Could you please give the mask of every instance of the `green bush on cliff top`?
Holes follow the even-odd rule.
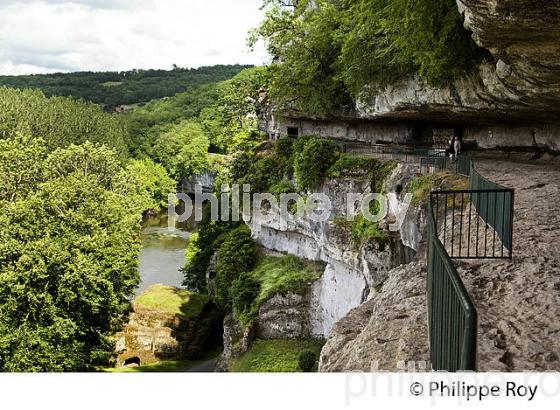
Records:
[[[318,340],[277,340],[256,340],[251,346],[248,352],[239,358],[232,361],[230,370],[234,372],[300,372],[299,359],[299,354],[303,351],[310,350],[318,357],[324,343]]]

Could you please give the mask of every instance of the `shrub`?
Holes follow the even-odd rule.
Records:
[[[276,159],[272,156],[267,156],[253,163],[244,179],[244,183],[250,184],[252,192],[267,192],[270,186],[280,181],[283,176],[283,169]]]
[[[313,137],[303,139],[294,147],[295,151],[294,167],[295,173],[298,183],[300,189],[305,190],[311,189],[317,185],[326,176],[329,169],[338,159],[340,155],[340,150],[335,141]]]
[[[218,253],[218,258],[216,280],[216,304],[223,310],[228,312],[231,308],[231,295],[230,291],[233,281],[236,280],[240,272],[250,271],[254,267],[257,256],[257,246],[254,240],[252,239],[250,229],[244,225],[227,233],[223,238],[223,242],[219,248]]]
[[[298,364],[300,369],[304,372],[312,372],[315,368],[317,360],[317,356],[315,352],[309,349],[307,349],[300,352],[298,356]]]
[[[342,154],[335,164],[328,170],[328,176],[333,178],[354,177],[361,177],[373,173],[378,165],[378,161],[376,159],[365,157],[346,154]]]
[[[316,358],[320,353],[324,342],[320,340],[283,339],[261,340],[257,339],[251,345],[248,351],[240,357],[232,359],[231,364],[230,371],[237,372],[300,372],[298,361],[298,355],[305,350],[310,350],[316,354]]]
[[[184,277],[183,285],[192,291],[200,293],[205,293],[207,289],[206,275],[210,261],[219,240],[224,234],[238,227],[239,222],[233,222],[213,221],[211,217],[211,209],[208,205],[203,208],[203,217],[199,225],[196,237],[191,237],[187,251],[188,260],[185,266],[182,270]]]
[[[260,288],[260,283],[253,278],[249,273],[243,271],[233,283],[231,290],[231,295],[233,306],[237,312],[242,314],[249,311],[253,303],[259,294]]]
[[[380,251],[384,251],[386,247],[390,240],[388,235],[384,231],[379,228],[379,224],[375,222],[368,221],[364,216],[360,214],[352,223],[352,239],[355,245],[359,245],[362,241],[370,239],[375,239],[379,246]]]
[[[281,138],[276,142],[275,149],[275,155],[276,159],[280,165],[286,175],[290,177],[293,175],[293,161],[294,143],[291,138]]]

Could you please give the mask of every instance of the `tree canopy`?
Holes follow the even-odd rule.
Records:
[[[248,44],[253,45],[260,39],[264,39],[277,64],[272,65],[271,96],[286,108],[295,109],[313,115],[325,115],[350,104],[360,93],[370,91],[413,75],[418,74],[430,84],[440,86],[469,70],[484,56],[463,26],[462,18],[454,0],[264,0],[266,17],[260,26],[252,32]]]
[[[48,155],[44,140],[18,135],[0,141],[0,169],[3,196],[0,202],[0,313],[0,369],[4,371],[59,371],[82,370],[110,354],[109,335],[128,308],[128,302],[138,284],[137,257],[139,249],[138,232],[141,213],[129,210],[129,201],[133,193],[119,188],[116,183],[122,170],[116,151],[91,144],[61,148]],[[34,162],[33,177],[26,167]],[[24,182],[18,181],[21,174],[25,175]]]
[[[46,143],[49,150],[67,146],[73,143],[78,144],[88,141],[102,144],[115,149],[121,158],[125,158],[128,154],[126,143],[127,132],[123,123],[117,116],[104,113],[98,105],[73,100],[69,98],[57,97],[48,98],[39,90],[19,90],[0,87],[0,138],[9,137],[19,133],[42,138]]]
[[[166,97],[197,88],[203,85],[222,81],[230,78],[249,66],[237,65],[218,65],[193,69],[175,67],[171,70],[142,70],[138,69],[119,72],[85,72],[46,74],[19,76],[0,76],[0,85],[23,89],[29,88],[42,90],[46,96],[62,96],[85,100],[111,108],[121,105],[129,105],[147,102],[151,100]]]

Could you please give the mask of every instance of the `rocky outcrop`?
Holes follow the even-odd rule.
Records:
[[[358,116],[362,118],[380,118],[419,119],[475,121],[479,123],[499,120],[520,121],[558,122],[560,118],[560,3],[556,0],[519,1],[515,0],[457,0],[460,11],[464,14],[465,25],[479,46],[490,51],[494,61],[482,63],[476,70],[444,87],[435,88],[428,85],[418,77],[408,79],[361,99],[357,105]]]
[[[310,309],[310,299],[308,294],[301,295],[290,292],[284,295],[276,295],[267,301],[260,307],[256,323],[256,336],[260,339],[306,339],[312,336],[309,311]]]
[[[345,317],[336,323],[321,353],[319,368],[320,372],[369,371],[401,371],[406,368],[402,363],[415,362],[417,367],[426,369],[426,364],[429,359],[425,284],[426,274],[423,262],[416,262],[390,270],[388,278],[381,289],[370,300],[353,310]]]
[[[380,243],[375,239],[368,239],[357,245],[352,239],[349,225],[346,220],[348,214],[346,199],[348,193],[358,193],[367,194],[371,192],[370,180],[348,179],[334,179],[325,181],[318,191],[327,195],[332,203],[331,219],[327,222],[315,222],[306,217],[302,218],[283,218],[277,215],[273,218],[252,219],[251,224],[253,236],[266,249],[289,254],[312,261],[321,261],[327,264],[322,278],[313,284],[308,306],[311,330],[311,336],[324,338],[328,336],[333,325],[351,310],[366,301],[375,288],[384,282],[390,269],[397,266],[405,260],[403,248],[397,232],[389,234],[389,244]]]
[[[311,298],[308,291],[301,294],[291,292],[275,295],[261,306],[255,319],[250,323],[242,323],[235,311],[227,316],[224,320],[223,343],[224,349],[217,366],[218,371],[228,372],[232,359],[238,358],[248,351],[254,339],[264,340],[279,339],[307,339],[313,337],[310,319]]]
[[[243,324],[234,314],[230,314],[224,319],[223,326],[223,352],[219,358],[215,369],[219,372],[228,372],[231,360],[240,356],[247,352],[255,336],[255,329],[252,324],[248,325]]]
[[[195,316],[186,316],[182,314],[172,313],[156,307],[146,308],[133,302],[133,311],[129,316],[128,322],[122,331],[115,335],[115,352],[117,356],[117,368],[133,358],[142,365],[166,360],[197,359],[204,356],[208,351],[215,348],[221,344],[223,316],[213,303],[206,303]]]

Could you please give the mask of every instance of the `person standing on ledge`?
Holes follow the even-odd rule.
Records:
[[[456,162],[458,158],[458,157],[461,152],[462,146],[460,139],[456,136],[454,138],[453,146],[454,150],[453,157]]]

